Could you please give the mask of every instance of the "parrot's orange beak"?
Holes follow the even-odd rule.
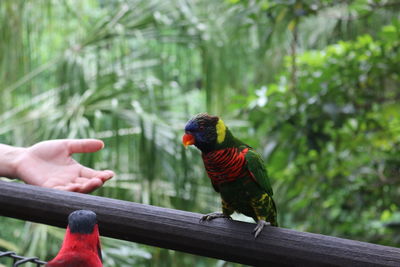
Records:
[[[183,145],[186,147],[190,145],[193,145],[195,143],[195,139],[193,135],[189,134],[185,134],[184,136],[183,134],[182,141]]]

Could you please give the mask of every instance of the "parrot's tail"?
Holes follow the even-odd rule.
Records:
[[[277,211],[275,203],[273,199],[271,198],[273,209],[272,208],[273,212],[273,216],[271,216],[270,222],[271,226],[275,226],[278,227],[277,216]]]

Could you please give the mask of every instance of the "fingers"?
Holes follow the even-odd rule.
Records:
[[[78,192],[80,187],[80,185],[79,184],[72,183],[65,185],[61,186],[57,186],[51,187],[49,188],[53,188],[58,190],[74,192]]]
[[[114,172],[109,170],[101,171],[97,171],[86,167],[82,167],[78,177],[73,178],[68,180],[70,181],[65,184],[56,183],[59,185],[45,184],[43,186],[65,191],[77,192],[84,193],[89,193],[102,186],[106,181],[110,179],[114,176]]]
[[[96,139],[68,139],[67,141],[66,139],[68,149],[70,154],[77,153],[86,153],[95,152],[103,148],[105,146],[104,145],[103,141]]]
[[[70,183],[66,185],[52,187],[55,189],[66,191],[75,192],[85,193],[89,193],[102,186],[103,185],[103,181],[99,178],[92,178],[90,179],[82,177],[77,177],[74,182]]]
[[[103,181],[101,179],[97,178],[86,179],[86,178],[81,178],[86,180],[86,182],[81,183],[81,187],[79,188],[78,192],[83,193],[89,193],[102,186],[103,185]],[[78,180],[80,179],[79,177]]]
[[[90,168],[86,167],[83,167],[80,172],[80,176],[82,177],[91,178],[95,177],[99,178],[104,182],[110,179],[115,175],[113,171],[109,170],[100,171],[94,170]]]

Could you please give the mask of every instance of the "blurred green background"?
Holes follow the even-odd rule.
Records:
[[[105,149],[95,154],[75,156],[77,160],[94,168],[115,170],[117,176],[93,194],[194,212],[205,213],[219,210],[219,196],[213,190],[203,168],[199,151],[193,148],[185,150],[181,144],[184,124],[194,114],[205,111],[222,116],[235,135],[255,148],[264,158],[272,180],[281,227],[400,247],[400,1],[390,0],[134,0],[0,0],[0,143],[21,146],[29,146],[42,140],[62,138],[101,138],[106,144]],[[105,266],[235,266],[230,263],[118,240],[102,238]],[[0,250],[13,250],[20,254],[49,260],[57,253],[64,234],[63,229],[0,217]],[[8,263],[0,258],[0,266]],[[248,220],[237,215],[235,219]]]

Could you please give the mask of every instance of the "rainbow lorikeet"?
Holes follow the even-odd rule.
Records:
[[[45,265],[47,267],[102,267],[102,259],[98,227],[95,213],[87,210],[79,210],[71,213],[68,218],[68,225],[62,246],[56,257]]]
[[[230,215],[235,211],[253,218],[258,223],[253,232],[256,238],[268,222],[273,226],[278,226],[276,217],[277,213],[275,204],[272,198],[273,192],[263,161],[260,155],[247,145],[233,136],[229,129],[219,117],[203,113],[197,115],[187,122],[185,129],[185,133],[182,141],[185,146],[194,145],[202,152],[202,157],[207,173],[216,192],[220,193],[222,201],[222,213],[211,213],[202,217],[203,221],[221,217],[230,218]]]

